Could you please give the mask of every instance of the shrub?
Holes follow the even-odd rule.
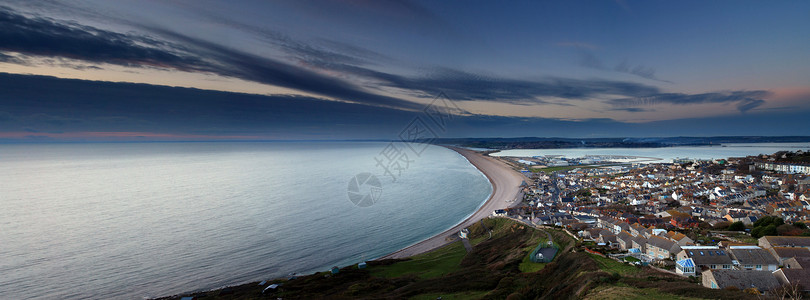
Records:
[[[738,222],[731,223],[728,227],[728,230],[731,231],[743,231],[745,228],[745,224],[744,226],[743,222],[738,221]]]
[[[776,228],[779,235],[788,236],[798,236],[802,234],[805,230],[799,228],[795,226],[787,224],[782,224],[784,225],[781,225]]]
[[[713,227],[713,229],[718,230],[725,230],[729,227],[731,223],[727,221],[720,221],[722,222],[717,222]]]
[[[777,230],[775,229],[777,228],[775,224],[770,224],[772,225],[765,226],[760,232],[761,236],[773,236],[778,234]]]
[[[764,227],[770,225],[778,226],[784,224],[784,220],[781,218],[773,216],[766,216],[757,220],[753,225],[755,227]]]

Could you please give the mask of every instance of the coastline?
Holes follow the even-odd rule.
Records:
[[[521,174],[513,170],[502,162],[467,149],[449,146],[442,146],[460,154],[486,176],[492,186],[492,192],[487,200],[471,215],[451,228],[417,243],[381,257],[375,260],[404,258],[428,252],[449,244],[447,237],[455,235],[462,229],[470,226],[482,219],[488,217],[494,210],[506,208],[516,205],[518,202],[511,202],[519,192],[519,186],[526,178]]]

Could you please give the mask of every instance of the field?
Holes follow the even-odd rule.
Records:
[[[626,275],[638,273],[639,268],[633,265],[622,263],[612,259],[603,257],[598,255],[588,254],[595,261],[599,264],[600,269],[610,273],[617,273],[621,275]]]
[[[450,273],[457,270],[461,261],[465,255],[466,251],[460,241],[458,241],[444,247],[431,252],[416,256],[409,260],[399,262],[385,266],[372,266],[369,270],[373,276],[388,278],[392,278],[410,275],[415,275],[423,279],[434,278]]]

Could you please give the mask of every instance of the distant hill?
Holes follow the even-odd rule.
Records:
[[[547,137],[485,138],[444,138],[431,141],[437,144],[451,144],[467,147],[497,149],[548,149],[571,148],[651,148],[662,147],[715,145],[727,143],[783,143],[810,142],[810,136],[719,136],[715,137],[656,137],[634,138],[569,138]]]

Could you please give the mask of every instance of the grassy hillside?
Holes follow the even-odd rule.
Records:
[[[294,280],[277,280],[271,282],[282,284],[277,292],[261,295],[264,286],[253,283],[212,291],[189,294],[197,299],[328,299],[442,299],[692,299],[743,299],[753,297],[738,291],[713,290],[704,288],[685,278],[619,262],[581,251],[576,241],[563,232],[553,229],[538,230],[507,219],[485,219],[485,227],[478,224],[469,229],[474,251],[467,253],[459,241],[435,251],[403,260],[386,260],[369,262],[369,268],[344,267],[337,275],[324,272],[301,277]],[[545,264],[534,263],[528,260],[529,252],[549,236],[561,247],[553,262]],[[178,299],[179,295],[163,299]]]

